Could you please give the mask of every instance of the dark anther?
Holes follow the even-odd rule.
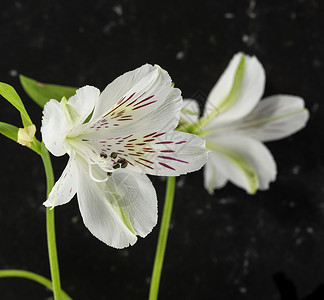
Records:
[[[113,168],[116,169],[120,168],[120,165],[119,164],[115,164],[114,163]]]
[[[121,168],[126,168],[128,164],[126,160],[124,160],[121,164]]]
[[[116,152],[112,152],[110,156],[110,157],[115,159],[117,157],[117,153]]]
[[[100,157],[105,158],[107,158],[107,154],[103,153],[100,153]]]
[[[126,162],[125,158],[121,158],[117,160],[117,163],[122,163]]]
[[[112,175],[112,172],[107,172],[107,175],[110,176]]]

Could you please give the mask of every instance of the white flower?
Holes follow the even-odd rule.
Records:
[[[181,118],[182,130],[195,133],[206,139],[206,146],[210,151],[209,158],[204,170],[204,180],[205,188],[212,194],[214,189],[223,187],[228,180],[252,194],[258,189],[263,190],[268,189],[270,182],[275,180],[277,172],[275,162],[271,154],[262,142],[276,140],[289,136],[304,127],[310,114],[304,107],[304,101],[299,97],[287,95],[277,95],[266,98],[260,101],[264,91],[265,81],[265,75],[264,70],[257,58],[238,53],[233,58],[225,71],[211,91],[207,100],[202,118],[199,120],[199,108],[197,102],[189,99],[184,101]]]
[[[155,190],[151,182],[145,174],[169,176],[175,176],[200,169],[207,159],[207,153],[204,140],[198,136],[174,131],[179,121],[182,99],[180,90],[172,86],[171,79],[167,72],[157,66],[152,66],[147,64],[135,70],[124,74],[109,84],[102,93],[96,87],[86,86],[77,90],[76,94],[67,101],[64,97],[61,102],[50,100],[44,107],[41,131],[44,143],[52,154],[60,156],[66,153],[70,156],[67,166],[53,188],[44,206],[53,207],[69,202],[76,193],[83,221],[93,235],[110,246],[121,248],[134,244],[137,239],[136,235],[144,237],[150,232],[157,222],[157,202]]]

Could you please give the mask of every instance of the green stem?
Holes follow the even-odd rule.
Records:
[[[61,300],[61,291],[59,270],[57,254],[55,233],[54,216],[54,209],[46,208],[46,219],[47,237],[49,260],[50,264],[51,276],[53,284],[53,291],[55,300]],[[45,170],[47,182],[47,198],[54,185],[54,176],[49,154],[43,142],[41,144],[41,155],[43,162]]]
[[[9,277],[13,277],[24,278],[32,280],[44,286],[53,291],[52,282],[46,278],[42,276],[32,272],[21,270],[12,269],[8,269],[6,270],[0,270],[0,278]],[[63,291],[61,291],[62,296],[62,300],[73,300]]]
[[[149,296],[149,300],[157,300],[158,296],[159,287],[163,264],[166,247],[169,227],[173,205],[174,196],[175,190],[175,184],[176,180],[175,177],[168,177],[167,184],[165,200],[163,211],[161,224],[158,241],[155,258],[151,281]]]

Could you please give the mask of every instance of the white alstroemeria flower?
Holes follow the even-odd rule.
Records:
[[[145,174],[169,176],[175,176],[200,169],[207,160],[207,153],[204,140],[196,135],[173,131],[179,122],[182,99],[180,90],[173,87],[169,74],[159,67],[146,64],[135,70],[124,74],[109,84],[102,93],[96,87],[86,86],[77,90],[76,94],[67,100],[63,98],[61,102],[50,100],[44,107],[41,132],[45,145],[53,155],[60,156],[67,153],[70,157],[67,166],[53,188],[44,206],[53,207],[69,202],[76,193],[83,221],[92,234],[105,243],[116,248],[122,248],[136,243],[137,235],[144,237],[150,232],[157,222],[157,199],[155,190],[151,182]]]
[[[260,101],[264,91],[265,81],[265,72],[257,58],[238,53],[233,58],[225,71],[211,91],[206,102],[203,116],[199,120],[199,108],[197,102],[189,99],[184,101],[180,122],[181,126],[180,130],[195,133],[206,139],[206,146],[210,151],[209,158],[204,170],[204,180],[205,188],[212,194],[214,189],[223,187],[228,180],[252,194],[258,189],[263,190],[268,189],[270,182],[275,180],[277,172],[275,162],[271,154],[262,142],[272,141],[286,137],[296,132],[305,126],[309,116],[308,110],[304,108],[304,101],[299,97],[288,95],[277,95],[266,98]]]

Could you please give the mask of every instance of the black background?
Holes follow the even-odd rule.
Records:
[[[287,139],[267,144],[278,163],[278,178],[268,191],[251,196],[230,184],[210,197],[203,187],[203,172],[199,171],[179,179],[160,292],[160,299],[254,299],[269,300],[282,299],[273,277],[278,271],[294,281],[299,299],[303,299],[324,282],[324,196],[323,133],[324,35],[323,8],[320,0],[254,1],[201,1],[1,1],[0,16],[0,80],[13,85],[21,96],[39,132],[41,110],[29,99],[20,86],[17,74],[21,74],[47,82],[74,86],[93,85],[102,89],[116,77],[145,63],[157,63],[167,70],[185,97],[207,95],[233,55],[239,51],[256,55],[264,66],[267,76],[265,96],[282,93],[302,96],[310,113],[310,121],[304,130]],[[105,245],[91,235],[82,223],[76,199],[56,210],[56,224],[62,286],[75,299],[147,299],[159,224],[147,238],[141,239],[131,248],[116,250]],[[0,268],[16,268],[30,270],[49,277],[45,225],[45,208],[41,205],[45,198],[45,179],[40,158],[33,152],[1,136],[0,248]],[[22,279],[0,279],[0,299],[51,299],[51,293],[38,284]],[[21,126],[18,112],[3,99],[0,103],[0,120]],[[165,182],[159,178],[151,178],[158,192],[160,212],[163,205]],[[67,157],[53,159],[56,179],[64,167]],[[286,299],[295,299],[292,292]]]

